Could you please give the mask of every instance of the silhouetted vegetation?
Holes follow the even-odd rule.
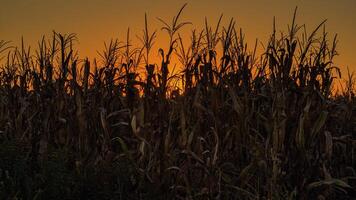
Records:
[[[207,21],[204,29],[192,31],[190,45],[185,43],[178,31],[190,22],[180,22],[183,7],[170,23],[160,19],[169,37],[169,49],[159,49],[161,63],[153,63],[150,58],[156,32],[149,29],[146,16],[141,47],[133,47],[130,43],[129,30],[124,43],[114,39],[106,45],[100,60],[91,62],[87,59],[80,59],[73,47],[77,39],[74,34],[65,35],[56,33],[48,40],[43,37],[35,50],[23,46],[16,48],[5,42],[0,42],[1,63],[0,86],[0,199],[351,199],[355,197],[356,177],[356,104],[353,73],[349,73],[347,84],[338,94],[333,89],[334,79],[342,75],[332,61],[336,54],[337,36],[330,39],[323,22],[309,34],[304,27],[297,24],[295,15],[287,31],[283,35],[273,27],[271,36],[265,46],[263,54],[257,55],[256,45],[248,49],[242,30],[237,28],[234,19],[223,27],[221,17],[216,27],[211,27]],[[174,71],[172,61],[174,57],[179,61]]]

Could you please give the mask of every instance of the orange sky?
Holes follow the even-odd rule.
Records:
[[[356,70],[356,56],[355,52],[356,40],[356,26],[353,22],[356,18],[356,0],[223,0],[143,0],[12,0],[0,0],[0,40],[13,40],[13,45],[17,45],[23,35],[26,44],[34,45],[44,35],[50,35],[53,30],[63,33],[76,33],[79,39],[77,46],[81,57],[87,56],[92,57],[97,56],[96,50],[102,50],[104,41],[108,41],[113,38],[125,39],[127,28],[130,27],[133,40],[136,40],[136,35],[141,33],[144,23],[144,13],[147,12],[151,29],[159,29],[161,23],[155,18],[170,19],[185,2],[189,3],[183,14],[183,20],[188,20],[194,24],[190,26],[186,26],[184,31],[189,31],[194,28],[201,28],[204,23],[205,15],[211,23],[215,24],[220,15],[224,13],[224,24],[226,25],[231,17],[235,18],[238,26],[244,30],[248,42],[252,47],[256,38],[265,43],[267,38],[271,31],[273,16],[276,16],[277,29],[286,30],[288,22],[290,23],[294,8],[298,6],[298,13],[297,20],[298,24],[306,24],[309,31],[325,19],[328,19],[326,30],[333,36],[336,32],[339,36],[339,42],[338,51],[341,55],[335,60],[344,72],[347,65],[351,70]],[[158,40],[155,46],[157,48],[164,44],[164,38],[168,38],[164,32],[158,31]],[[153,51],[153,55],[159,54]]]

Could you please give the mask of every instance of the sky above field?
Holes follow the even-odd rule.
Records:
[[[151,30],[158,29],[158,38],[155,44],[156,48],[162,47],[167,48],[165,42],[167,35],[160,30],[161,24],[157,19],[157,17],[170,21],[184,3],[188,4],[182,16],[183,20],[192,22],[194,24],[184,27],[183,33],[188,33],[195,28],[199,29],[203,27],[205,16],[214,26],[221,14],[225,15],[222,24],[227,25],[231,17],[235,18],[237,26],[242,28],[251,47],[253,47],[256,37],[265,44],[272,29],[273,18],[275,15],[277,29],[287,31],[287,24],[291,22],[294,9],[298,6],[297,23],[306,25],[309,32],[325,19],[328,19],[326,29],[331,37],[338,33],[339,39],[338,51],[340,55],[335,61],[345,72],[347,65],[351,70],[356,70],[356,26],[354,22],[356,18],[356,0],[193,0],[189,1],[175,0],[0,0],[0,40],[12,41],[12,45],[18,45],[23,35],[26,44],[33,46],[44,35],[50,36],[53,30],[62,33],[76,33],[79,40],[76,45],[81,57],[89,56],[90,58],[97,57],[97,50],[103,50],[103,44],[113,38],[119,38],[119,40],[125,40],[128,27],[130,27],[131,37],[136,41],[136,35],[141,35],[144,24],[144,13],[148,14],[149,25]]]

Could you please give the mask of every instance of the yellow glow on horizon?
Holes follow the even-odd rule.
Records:
[[[159,48],[168,49],[168,38],[166,33],[160,30],[162,25],[155,17],[159,17],[169,22],[184,3],[178,0],[167,1],[159,0],[134,0],[130,1],[108,0],[104,1],[94,0],[79,0],[73,1],[69,0],[53,1],[40,0],[18,1],[5,0],[1,2],[0,13],[0,39],[13,41],[13,45],[19,45],[21,36],[25,38],[25,43],[33,48],[37,48],[37,41],[44,35],[50,37],[53,30],[62,33],[76,33],[80,42],[76,45],[81,58],[88,57],[92,59],[98,56],[97,51],[103,51],[104,41],[108,42],[112,37],[125,42],[127,29],[130,26],[131,39],[136,47],[139,43],[135,35],[141,35],[144,27],[144,14],[147,13],[150,31],[157,30],[157,38],[151,54],[153,60],[160,63]],[[204,18],[207,17],[210,25],[214,27],[220,15],[224,13],[223,25],[227,25],[231,17],[235,18],[237,27],[242,28],[246,36],[246,40],[252,50],[256,37],[264,44],[267,42],[268,37],[272,30],[273,17],[276,17],[277,30],[287,31],[287,25],[290,24],[294,8],[298,6],[297,24],[306,24],[308,33],[324,19],[328,19],[326,29],[329,33],[330,39],[336,32],[339,36],[338,52],[341,54],[334,60],[345,74],[347,66],[353,71],[356,69],[356,59],[354,47],[356,43],[356,28],[353,21],[356,17],[356,0],[326,0],[304,1],[293,0],[289,1],[281,0],[267,1],[263,0],[249,1],[243,0],[239,1],[223,0],[219,1],[207,0],[190,1],[182,15],[182,21],[190,21],[194,25],[187,25],[181,33],[185,41],[189,40],[191,30],[195,28],[200,31],[204,26]]]

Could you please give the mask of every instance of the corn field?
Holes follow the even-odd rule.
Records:
[[[248,200],[267,199],[353,199],[356,195],[356,113],[355,80],[352,71],[342,77],[339,68],[332,62],[337,54],[337,37],[330,37],[323,22],[311,32],[307,32],[305,26],[297,24],[295,12],[288,30],[281,32],[273,26],[269,40],[264,44],[263,53],[257,54],[258,41],[248,49],[243,31],[238,27],[233,19],[223,26],[222,16],[214,27],[206,21],[204,29],[192,31],[190,36],[179,34],[182,27],[189,26],[190,22],[180,21],[184,11],[184,5],[172,20],[157,19],[162,23],[162,31],[169,39],[169,48],[157,50],[161,60],[156,63],[152,62],[153,47],[157,36],[157,31],[151,31],[146,16],[143,33],[140,37],[141,46],[132,46],[129,30],[124,41],[114,40],[106,44],[97,60],[81,59],[74,47],[78,38],[73,34],[62,34],[55,32],[49,37],[43,37],[36,48],[25,47],[24,40],[18,48],[3,40],[0,43],[0,199],[244,199]],[[345,84],[337,85],[340,78],[345,79]]]

